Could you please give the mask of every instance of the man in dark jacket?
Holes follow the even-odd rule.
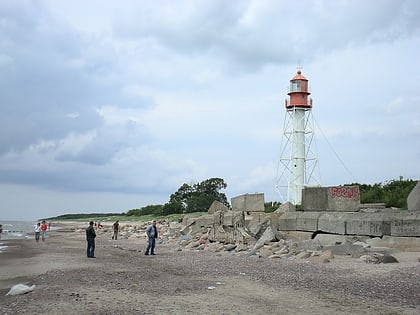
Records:
[[[86,229],[87,249],[87,257],[90,258],[95,258],[94,254],[95,246],[95,242],[96,234],[94,228],[94,222],[90,220],[89,225]]]
[[[152,224],[147,228],[146,233],[148,237],[148,244],[145,253],[145,255],[149,255],[149,249],[151,255],[155,255],[154,251],[155,245],[155,241],[158,237],[158,232],[156,226],[156,221],[154,220]]]

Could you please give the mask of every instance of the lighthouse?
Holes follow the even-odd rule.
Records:
[[[320,185],[317,175],[317,158],[316,147],[314,143],[314,133],[312,111],[312,99],[310,98],[309,83],[307,79],[303,76],[299,68],[296,74],[291,80],[288,93],[288,97],[285,101],[285,114],[283,136],[276,181],[276,187],[279,191],[283,201],[288,201],[295,205],[300,205],[302,201],[302,191],[304,187],[314,183]]]

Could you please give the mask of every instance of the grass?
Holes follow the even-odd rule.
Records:
[[[99,219],[102,222],[113,222],[117,221],[126,222],[139,222],[137,221],[145,222],[149,222],[153,220],[164,220],[172,222],[178,222],[182,220],[184,216],[188,215],[188,217],[198,217],[207,214],[207,212],[194,212],[196,213],[180,214],[173,214],[165,216],[148,215],[138,216],[115,215],[105,216],[107,215],[99,216],[93,213],[91,217],[87,216],[79,217],[75,216],[70,218],[63,218],[59,216],[54,218],[48,218],[49,221],[55,221],[53,220],[62,221],[68,221],[87,222],[92,221],[97,222]]]

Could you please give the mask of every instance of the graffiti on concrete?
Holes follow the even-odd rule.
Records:
[[[339,198],[346,198],[351,199],[356,201],[360,200],[359,186],[339,186],[337,187],[331,187],[330,193],[332,199]]]

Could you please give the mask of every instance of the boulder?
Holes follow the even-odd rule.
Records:
[[[225,212],[227,212],[229,210],[227,206],[220,202],[216,200],[215,199],[208,210],[208,214],[213,214],[218,211]]]

